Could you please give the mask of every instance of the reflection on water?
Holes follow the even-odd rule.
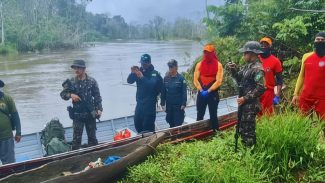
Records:
[[[139,65],[139,59],[142,53],[149,53],[152,57],[152,62],[156,69],[163,74],[168,70],[166,63],[172,58],[178,60],[180,65],[187,65],[195,59],[201,52],[201,44],[189,41],[172,41],[168,42],[148,41],[143,42],[120,42],[99,44],[94,47],[76,50],[62,51],[40,54],[24,54],[13,56],[0,58],[0,77],[6,84],[5,91],[9,93],[14,99],[21,117],[23,134],[40,131],[49,120],[54,117],[58,117],[65,127],[70,126],[72,123],[65,108],[71,103],[68,101],[64,101],[60,98],[59,94],[62,89],[61,85],[64,80],[73,76],[73,71],[69,68],[74,59],[85,59],[87,63],[87,73],[97,80],[103,100],[103,106],[104,110],[102,120],[114,118],[133,114],[135,105],[135,97],[136,87],[128,85],[123,85],[130,71],[131,65]],[[179,67],[179,71],[185,71],[188,66]]]

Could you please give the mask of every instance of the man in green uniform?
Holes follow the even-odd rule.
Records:
[[[88,138],[88,146],[97,145],[98,143],[96,136],[96,118],[100,118],[103,109],[102,106],[102,100],[98,86],[98,85],[95,79],[86,74],[86,66],[84,60],[75,60],[71,66],[71,68],[75,71],[76,77],[67,80],[62,84],[63,90],[60,94],[62,99],[67,100],[72,99],[73,108],[69,108],[69,114],[73,121],[73,137],[72,150],[79,149],[81,144],[83,129],[85,125]]]
[[[257,113],[261,110],[260,102],[259,102],[261,95],[265,92],[264,79],[264,74],[263,67],[258,58],[258,54],[263,53],[261,47],[259,43],[255,41],[248,41],[239,51],[244,54],[244,59],[246,63],[241,70],[238,71],[237,66],[233,63],[227,64],[228,68],[230,68],[232,76],[237,82],[239,87],[239,92],[240,94],[237,102],[241,111],[241,115],[238,120],[239,122],[239,133],[242,139],[243,143],[247,146],[251,146],[256,144],[256,134],[255,130],[256,126],[256,117]]]
[[[21,138],[21,127],[19,115],[15,106],[15,104],[13,100],[9,95],[5,94],[2,90],[4,86],[4,82],[0,80],[0,159],[2,163],[3,164],[14,163],[15,161],[14,143],[14,139],[17,143],[20,142]],[[16,130],[16,133],[14,138],[13,136],[12,130]]]

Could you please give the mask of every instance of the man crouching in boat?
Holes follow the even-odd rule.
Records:
[[[239,51],[244,54],[244,59],[246,63],[240,71],[239,71],[234,63],[228,63],[227,66],[231,71],[232,77],[237,81],[239,88],[239,97],[237,101],[239,108],[238,112],[242,114],[238,117],[239,133],[241,137],[244,144],[249,147],[256,144],[256,131],[255,133],[256,125],[256,116],[261,109],[259,98],[262,96],[266,89],[264,86],[264,74],[263,67],[258,58],[258,54],[263,53],[261,47],[259,43],[255,41],[248,41]]]
[[[147,132],[151,132],[155,131],[156,108],[157,98],[161,91],[162,85],[162,78],[159,73],[155,70],[153,65],[151,63],[151,57],[147,54],[143,54],[140,59],[141,67],[133,66],[131,68],[131,72],[128,77],[126,81],[130,84],[136,83],[137,86],[136,99],[137,102],[135,111],[134,120],[135,127],[138,133]]]
[[[3,92],[2,89],[4,87],[4,83],[1,79],[0,82],[0,135],[0,161],[4,164],[14,163],[15,161],[14,143],[14,139],[17,143],[20,142],[21,138],[21,127],[19,115],[15,106],[15,104],[12,98],[8,95]],[[16,130],[16,133],[14,138],[13,136],[12,130]]]
[[[79,149],[81,144],[83,129],[85,125],[88,138],[88,145],[92,146],[98,144],[96,136],[96,118],[100,118],[103,110],[102,105],[102,100],[99,89],[98,85],[95,79],[91,77],[86,74],[86,68],[85,61],[81,60],[75,60],[71,66],[71,68],[75,71],[76,77],[67,80],[62,84],[63,90],[60,94],[62,99],[67,100],[72,99],[73,108],[68,107],[70,117],[73,121],[73,135],[72,150]]]

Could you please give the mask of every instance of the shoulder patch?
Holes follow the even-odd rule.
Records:
[[[261,81],[259,80],[263,79],[264,75],[263,72],[259,71],[261,72],[257,72],[254,79],[256,81]]]
[[[152,76],[156,77],[158,75],[156,73],[152,73]]]

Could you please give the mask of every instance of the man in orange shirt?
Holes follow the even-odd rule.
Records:
[[[208,44],[204,47],[203,56],[201,61],[196,64],[194,75],[194,84],[198,91],[197,102],[196,100],[197,112],[197,121],[203,120],[205,113],[206,108],[208,104],[208,106],[210,115],[210,119],[212,126],[213,131],[219,130],[218,118],[217,117],[217,112],[219,100],[219,95],[218,90],[221,85],[223,77],[223,68],[221,63],[219,62],[215,52],[215,48],[212,44]]]
[[[305,115],[309,114],[314,111],[320,119],[325,120],[325,86],[324,82],[325,76],[325,32],[319,32],[315,37],[314,43],[315,51],[305,54],[302,59],[302,63],[301,68],[296,85],[293,98],[292,103],[298,106]]]
[[[263,37],[260,41],[261,46],[263,53],[259,54],[259,58],[262,63],[265,75],[265,85],[267,89],[261,97],[260,100],[262,106],[262,110],[259,114],[259,115],[263,115],[264,114],[269,115],[273,113],[273,105],[278,105],[280,101],[280,97],[282,85],[283,84],[282,75],[282,67],[281,63],[279,59],[273,55],[271,53],[272,40],[271,39],[267,37]],[[274,89],[276,85],[277,87],[277,91],[275,94]]]

